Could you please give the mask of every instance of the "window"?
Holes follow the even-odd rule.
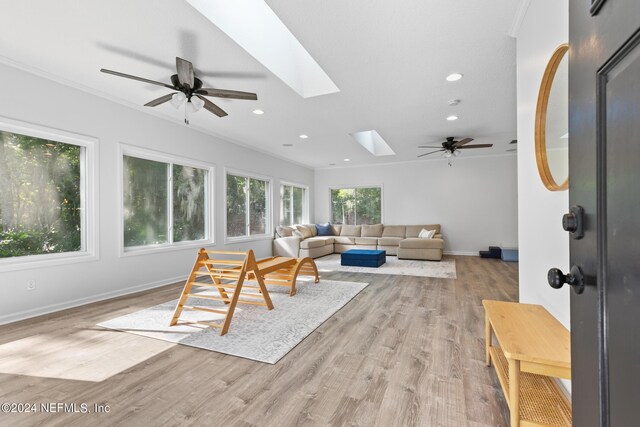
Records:
[[[139,248],[151,246],[167,246],[189,242],[198,242],[210,240],[209,228],[210,173],[210,168],[190,166],[156,158],[152,154],[147,158],[123,154],[123,241],[125,249]]]
[[[270,222],[270,181],[228,172],[226,178],[226,238],[246,238],[254,236],[263,236],[269,234]]]
[[[280,225],[287,226],[296,224],[300,224],[307,220],[308,216],[307,197],[307,188],[286,184],[282,184],[280,190],[281,207],[280,210]]]
[[[382,187],[362,187],[360,188],[349,188],[331,189],[331,222],[337,224],[348,224],[352,225],[369,224],[378,224],[382,222]]]
[[[53,134],[47,130],[6,123],[0,123],[0,260],[12,258],[10,266],[15,267],[15,262],[41,260],[53,257],[60,260],[60,254],[67,254],[66,258],[89,255],[93,251],[94,243],[88,226],[88,209],[91,205],[87,191],[93,171],[87,174],[88,163],[92,161],[93,141],[78,138],[69,134]]]

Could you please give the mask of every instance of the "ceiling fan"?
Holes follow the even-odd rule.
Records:
[[[185,123],[189,125],[188,113],[197,111],[204,107],[204,109],[220,117],[229,115],[218,106],[204,96],[233,99],[257,100],[257,95],[254,93],[231,90],[208,88],[203,88],[203,82],[195,76],[192,62],[176,57],[176,67],[177,73],[170,76],[171,85],[164,83],[123,73],[106,69],[100,69],[101,72],[117,76],[165,87],[177,92],[164,95],[145,104],[145,106],[154,107],[169,101],[175,108],[185,105]]]
[[[439,149],[430,152],[419,155],[416,157],[421,157],[440,152],[443,152],[442,157],[449,158],[449,165],[451,165],[451,158],[456,156],[460,154],[459,150],[466,149],[485,148],[489,148],[493,146],[493,144],[477,144],[469,146],[465,145],[474,140],[471,138],[466,138],[459,140],[455,140],[455,137],[447,137],[445,141],[441,143],[441,147],[435,146],[418,146],[418,148],[437,148]]]

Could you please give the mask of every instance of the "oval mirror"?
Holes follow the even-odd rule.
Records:
[[[559,191],[568,189],[568,171],[569,167],[568,156],[568,66],[568,45],[564,44],[556,49],[549,62],[544,73],[539,93],[536,114],[535,142],[537,166],[541,178],[546,188],[552,191]]]

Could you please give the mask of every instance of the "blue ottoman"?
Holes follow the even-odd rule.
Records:
[[[341,254],[341,265],[346,266],[374,267],[376,268],[382,265],[386,262],[386,251],[382,250],[371,250],[351,249]]]

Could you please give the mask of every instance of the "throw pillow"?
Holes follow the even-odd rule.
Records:
[[[334,235],[332,226],[329,222],[325,224],[316,224],[317,234],[319,236],[332,236]]]
[[[295,227],[297,231],[301,233],[304,239],[309,238],[313,236],[313,233],[306,226],[302,225],[296,225]]]
[[[304,226],[312,233],[312,237],[318,236],[317,235],[317,230],[315,226],[315,224],[301,224]]]
[[[304,239],[304,237],[302,233],[299,231],[295,230],[292,232],[292,236],[299,237]]]
[[[432,239],[435,234],[436,230],[430,230],[422,229],[419,234],[418,236],[419,238]]]
[[[277,227],[276,228],[276,233],[277,233],[279,237],[289,237],[293,235],[293,228],[286,226],[279,226]]]

